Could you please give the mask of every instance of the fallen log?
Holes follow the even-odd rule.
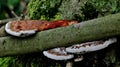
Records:
[[[42,31],[33,36],[25,38],[20,38],[11,36],[1,37],[0,38],[0,56],[3,57],[1,56],[6,56],[22,54],[37,52],[40,52],[44,50],[56,47],[66,46],[70,46],[77,43],[81,43],[83,42],[97,40],[106,38],[118,35],[120,35],[120,13],[112,15],[110,15],[103,17],[87,21],[82,22],[78,24],[72,25],[70,26],[57,28],[44,31]]]

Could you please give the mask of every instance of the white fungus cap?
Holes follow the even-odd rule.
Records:
[[[47,57],[54,60],[66,60],[71,59],[75,56],[72,54],[67,54],[67,52],[63,49],[59,48],[55,48],[47,51],[43,51],[43,54]]]
[[[10,24],[13,22],[8,22],[5,26],[5,30],[8,34],[19,37],[24,37],[29,36],[36,33],[36,32],[35,28],[34,30],[30,30],[22,31],[22,30],[18,32],[12,31],[10,28]]]
[[[70,53],[74,53],[83,54],[87,52],[90,52],[100,50],[105,48],[111,44],[116,42],[118,40],[115,38],[111,38],[107,40],[102,42],[103,41],[98,41],[88,42],[84,43],[71,46],[66,48],[66,51]]]

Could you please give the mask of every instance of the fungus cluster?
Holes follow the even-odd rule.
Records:
[[[64,46],[64,50],[62,46],[62,48],[56,48],[45,51],[43,51],[43,53],[46,57],[56,60],[66,60],[74,58],[74,54],[79,54],[77,55],[81,54],[84,54],[90,52],[97,51],[103,49],[107,47],[111,44],[116,42],[118,40],[115,38],[111,38],[109,39],[104,41],[100,40],[101,41],[95,41],[78,44],[75,44],[71,46],[65,48]],[[74,60],[76,61],[80,61],[84,58],[83,57],[84,56],[79,57],[76,59]]]

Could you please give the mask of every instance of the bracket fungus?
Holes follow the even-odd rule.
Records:
[[[24,37],[29,36],[35,34],[38,30],[38,32],[41,31],[55,28],[60,27],[62,27],[74,24],[79,23],[76,21],[62,20],[51,21],[47,22],[49,21],[39,20],[20,20],[16,21],[11,21],[6,24],[5,27],[6,32],[11,35],[19,37]]]
[[[44,51],[43,50],[43,54],[47,57],[51,59],[58,60],[66,60],[71,59],[75,56],[73,54],[69,54],[66,52],[64,47],[60,48],[55,48],[50,50]]]
[[[65,48],[64,46],[64,49],[60,48],[55,48],[47,51],[43,51],[43,53],[46,57],[56,60],[64,60],[71,59],[75,56],[72,55],[77,54],[78,54],[78,57],[73,60],[77,62],[83,60],[83,56],[79,54],[85,54],[86,53],[95,51],[100,50],[105,48],[111,44],[116,42],[118,40],[115,38],[111,38],[109,39],[104,41],[100,40],[101,41],[95,41],[89,42],[78,44],[68,47]]]
[[[87,43],[77,44],[66,48],[66,51],[70,53],[74,53],[83,54],[89,52],[100,50],[105,48],[111,44],[116,42],[118,40],[115,38],[110,38],[110,39],[103,41],[102,40],[98,41],[86,42]]]
[[[9,34],[15,36],[21,37],[25,37],[36,33],[36,30],[35,29],[31,30],[26,30],[16,31],[12,30],[10,25],[11,23],[12,22],[8,22],[5,26],[5,31]]]
[[[25,29],[28,27],[32,27],[30,26],[29,26],[27,22],[25,23],[26,22],[22,23],[24,21],[9,21],[5,26],[5,31],[9,34],[15,36],[21,37],[25,37],[36,33],[36,29]]]

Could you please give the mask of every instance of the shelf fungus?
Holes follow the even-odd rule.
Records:
[[[46,50],[48,51],[43,51],[43,54],[47,57],[54,60],[68,60],[73,58],[75,56],[72,54],[68,54],[65,50],[65,48],[53,48],[55,49]]]
[[[63,60],[72,59],[74,56],[74,61],[76,62],[84,60],[83,59],[82,53],[83,54],[85,54],[86,53],[95,51],[100,50],[105,48],[111,44],[116,42],[118,40],[115,38],[111,38],[107,40],[102,41],[104,40],[96,41],[88,42],[80,44],[78,44],[68,47],[64,48],[66,47],[62,48],[55,48],[50,50],[44,51],[43,52],[43,53],[45,56],[54,60]],[[76,58],[74,55],[74,54],[78,56]]]
[[[37,29],[33,28],[37,26],[33,26],[34,24],[35,23],[32,23],[36,21],[28,21],[24,20],[25,21],[12,21],[8,22],[5,26],[5,31],[9,34],[14,36],[23,37],[29,36],[36,33]],[[38,22],[36,22],[36,23],[37,23]]]
[[[118,40],[115,38],[110,38],[110,39],[103,41],[102,40],[98,41],[86,42],[87,43],[77,44],[66,48],[66,50],[68,53],[72,53],[83,54],[89,52],[100,50],[105,48],[111,44],[116,42]]]
[[[8,22],[5,26],[5,29],[7,33],[13,35],[13,36],[24,37],[29,36],[36,33],[37,32],[50,29],[57,28],[58,27],[62,27],[74,24],[79,23],[76,21],[62,20],[51,21],[37,20],[20,20],[16,21],[12,21]]]

